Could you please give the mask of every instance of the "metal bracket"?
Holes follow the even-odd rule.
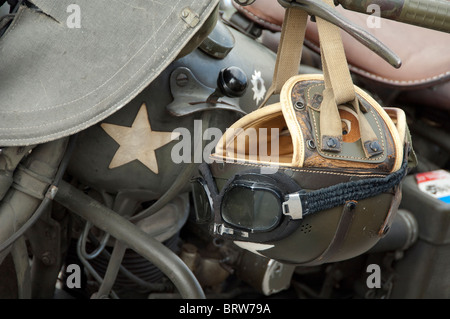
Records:
[[[200,21],[200,19],[197,13],[193,12],[189,7],[187,7],[183,9],[181,13],[181,17],[185,23],[189,25],[192,28],[196,27],[197,25]]]
[[[214,100],[208,99],[216,90],[215,88],[211,88],[200,82],[188,68],[184,67],[179,67],[172,72],[170,79],[170,88],[174,101],[167,106],[167,110],[172,114],[179,117],[189,115],[198,112],[218,109],[235,111],[244,115],[248,114],[237,105],[239,99],[235,98],[221,97],[220,99]]]
[[[45,197],[51,199],[52,201],[55,197],[58,191],[58,187],[54,185],[51,185],[48,189],[45,195]]]
[[[213,227],[213,231],[215,234],[222,235],[235,235],[246,238],[249,236],[249,233],[244,231],[237,230],[235,229],[229,228],[222,224],[214,224]]]

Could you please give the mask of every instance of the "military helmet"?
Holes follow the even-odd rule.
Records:
[[[199,177],[192,181],[194,203],[199,217],[206,221],[210,217],[212,233],[216,236],[233,240],[238,246],[266,257],[286,263],[312,265],[352,258],[369,250],[389,229],[401,197],[399,185],[407,170],[407,153],[404,148],[409,144],[404,111],[396,108],[383,108],[371,97],[361,89],[355,86],[355,90],[364,118],[375,133],[377,143],[372,145],[373,153],[368,156],[364,149],[360,132],[361,118],[351,105],[340,105],[339,109],[343,138],[338,145],[322,145],[320,119],[320,107],[325,87],[323,74],[296,75],[285,83],[280,94],[280,102],[259,109],[240,119],[229,128],[217,145],[210,164],[201,164]],[[339,152],[333,151],[332,146],[342,148]]]

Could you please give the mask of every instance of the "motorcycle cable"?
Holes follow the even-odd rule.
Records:
[[[42,215],[46,210],[48,206],[53,200],[53,196],[48,194],[55,190],[62,179],[68,165],[76,143],[75,144],[77,135],[73,135],[75,136],[70,137],[66,151],[55,176],[44,198],[39,206],[30,218],[12,235],[0,245],[0,253],[2,252],[10,246],[28,230]]]

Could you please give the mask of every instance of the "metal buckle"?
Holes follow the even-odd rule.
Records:
[[[286,201],[282,203],[282,210],[284,215],[290,216],[294,220],[303,218],[303,207],[301,197],[301,196],[305,194],[297,193],[292,193],[294,194],[290,194],[285,197]]]
[[[247,238],[249,237],[249,233],[244,231],[242,231],[227,227],[225,225],[221,224],[214,224],[213,227],[213,231],[215,234],[222,235],[234,235],[242,237]]]

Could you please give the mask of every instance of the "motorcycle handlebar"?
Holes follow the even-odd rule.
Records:
[[[450,33],[450,0],[337,0],[336,2],[342,5],[345,9],[367,14],[372,13],[370,9],[373,8],[379,8],[381,17],[392,20],[444,32]]]

